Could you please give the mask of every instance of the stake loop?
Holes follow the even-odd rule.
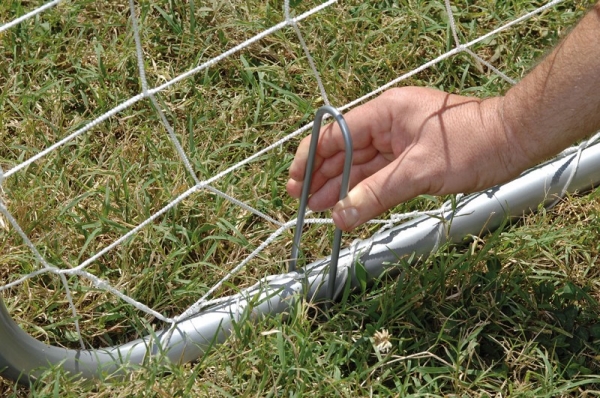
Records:
[[[318,109],[312,129],[309,151],[302,190],[298,215],[294,236],[291,257],[289,264],[289,272],[295,271],[297,263],[300,242],[308,200],[320,132],[323,117],[328,114],[334,117],[340,128],[344,139],[345,149],[345,158],[339,200],[344,199],[348,193],[353,150],[351,137],[349,129],[341,113],[334,107],[327,105]],[[337,274],[337,268],[341,243],[342,232],[339,228],[335,228],[327,290],[327,296],[331,301],[334,297],[335,281]]]

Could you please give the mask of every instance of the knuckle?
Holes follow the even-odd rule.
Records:
[[[365,192],[371,199],[370,201],[372,206],[370,207],[376,209],[378,213],[380,213],[388,209],[389,207],[383,199],[382,195],[380,194],[381,190],[374,186],[374,182],[370,181],[366,181],[363,187],[366,192]]]

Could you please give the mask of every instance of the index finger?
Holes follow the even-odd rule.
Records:
[[[373,140],[382,134],[389,132],[391,128],[391,122],[393,118],[386,100],[382,95],[364,104],[351,110],[344,117],[351,134],[354,150],[363,149],[371,145]],[[344,138],[337,123],[333,122],[321,128],[315,161],[314,171],[318,170],[324,161],[345,150]],[[300,143],[290,169],[290,177],[297,181],[303,181],[311,137],[307,136]]]

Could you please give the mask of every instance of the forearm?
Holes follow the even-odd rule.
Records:
[[[519,141],[524,156],[534,164],[556,153],[578,140],[600,129],[600,1],[594,7],[559,45],[528,75],[505,95],[500,112],[509,138]]]

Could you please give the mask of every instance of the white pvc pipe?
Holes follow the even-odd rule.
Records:
[[[127,369],[126,364],[142,364],[150,358],[178,363],[188,362],[198,358],[212,346],[223,343],[232,330],[233,323],[245,319],[253,320],[256,316],[278,314],[288,311],[293,301],[303,296],[312,301],[324,299],[330,257],[315,262],[298,271],[266,278],[254,286],[212,308],[207,309],[196,316],[179,323],[172,333],[162,331],[117,347],[87,350],[74,350],[50,346],[35,340],[14,323],[0,298],[0,371],[3,376],[25,382],[40,375],[45,366],[60,364],[67,371],[85,378],[94,378],[101,374],[124,373]],[[372,237],[340,252],[336,285],[336,297],[342,291],[350,274],[352,287],[358,286],[353,267],[358,259],[371,277],[378,277],[383,272],[391,269],[398,259],[414,255],[418,258],[430,254],[441,244],[448,242],[459,242],[469,235],[480,235],[496,228],[508,217],[518,217],[536,210],[540,204],[550,205],[562,191],[576,167],[576,171],[568,188],[570,192],[586,190],[600,182],[600,145],[596,144],[584,150],[578,163],[576,153],[552,161],[528,171],[512,182],[475,194],[464,197],[443,219],[424,216],[390,229],[377,233]]]

